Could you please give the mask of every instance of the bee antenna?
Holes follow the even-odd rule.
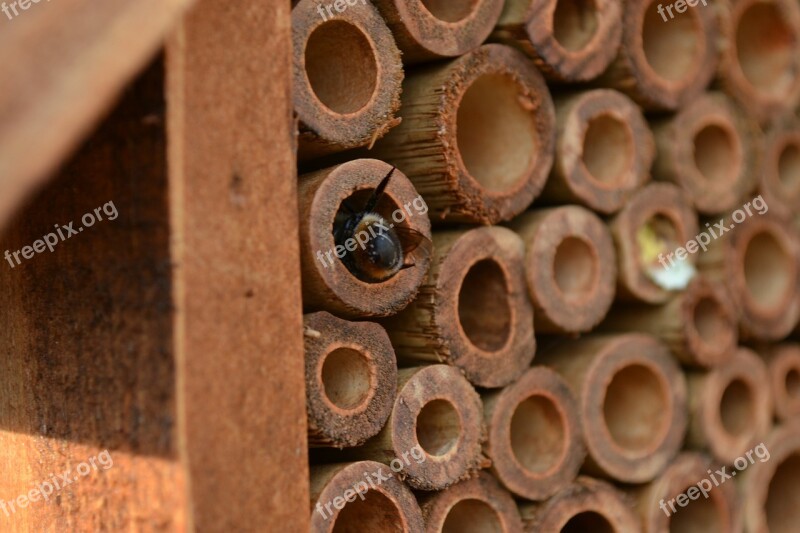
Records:
[[[393,166],[392,167],[373,192],[371,196],[364,207],[364,211],[369,212],[373,211],[373,210],[383,195],[385,189],[388,184],[391,177],[396,168],[397,167]]]
[[[411,263],[409,264],[403,264],[400,269],[401,270],[408,269],[406,268],[411,268],[416,266],[415,263]]]

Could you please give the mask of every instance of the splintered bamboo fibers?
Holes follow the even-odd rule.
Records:
[[[492,476],[484,472],[480,472],[477,477],[454,485],[443,491],[430,494],[421,494],[419,498],[426,524],[425,533],[522,533],[523,527],[516,504],[510,494],[502,488]]]
[[[740,332],[742,337],[769,340],[778,340],[789,334],[796,324],[800,315],[800,298],[797,293],[800,280],[800,240],[797,233],[784,221],[762,210],[760,215],[753,209],[753,216],[744,218],[741,224],[734,224],[726,219],[725,235],[717,235],[705,253],[700,254],[700,269],[710,277],[724,281],[740,315]],[[715,225],[717,233],[722,231]]]
[[[615,332],[636,331],[650,334],[659,338],[669,346],[672,352],[683,364],[706,367],[724,364],[735,352],[738,340],[738,319],[732,303],[723,285],[698,276],[682,291],[665,304],[658,306],[632,303],[615,306],[600,327],[602,331]]]
[[[622,26],[622,41],[617,58],[599,80],[601,84],[622,90],[647,109],[676,109],[692,101],[708,85],[716,70],[718,62],[718,40],[719,30],[714,8],[708,7],[684,7],[684,13],[674,12],[674,19],[660,13],[666,4],[660,0],[624,0],[622,20],[616,22]]]
[[[538,366],[530,369],[517,381],[500,391],[483,395],[488,431],[488,439],[485,449],[492,463],[492,471],[507,489],[521,497],[533,500],[546,499],[573,482],[586,455],[576,400],[568,385],[560,376],[548,368]]]
[[[763,164],[758,174],[759,182],[759,191],[770,208],[775,214],[785,219],[790,218],[800,211],[800,123],[796,118],[782,120],[774,125],[768,130],[764,144]]]
[[[749,112],[765,123],[781,114],[792,113],[800,100],[800,9],[796,0],[736,0],[725,4],[728,22],[724,27],[726,43],[720,64],[719,75],[722,86]]]
[[[674,185],[665,183],[653,183],[638,191],[614,218],[611,227],[617,245],[619,285],[619,295],[624,299],[634,299],[653,304],[664,303],[671,297],[670,291],[656,283],[653,273],[663,268],[667,256],[696,236],[698,229],[697,215],[691,207],[686,194]],[[696,255],[688,255],[687,261],[691,266],[696,260]],[[660,264],[659,254],[664,255]]]
[[[320,3],[313,0],[302,0],[292,9],[293,53],[293,79],[295,111],[300,122],[298,151],[301,160],[370,144],[398,122],[394,115],[399,107],[403,72],[399,51],[388,28],[375,7],[369,3],[359,4],[331,18],[323,18],[319,11]]]
[[[684,189],[698,211],[708,214],[721,213],[738,207],[755,185],[758,151],[757,147],[758,135],[757,125],[744,116],[728,98],[718,92],[701,96],[691,101],[675,115],[653,126],[658,148],[654,171],[655,178],[672,181]]]
[[[337,249],[333,233],[336,216],[347,205],[356,209],[362,208],[380,181],[390,171],[390,166],[380,161],[368,159],[361,159],[301,176],[298,184],[301,264],[304,308],[309,311],[322,309],[350,317],[386,316],[395,313],[406,306],[415,296],[429,266],[429,247],[420,246],[406,259],[407,263],[413,262],[413,267],[403,269],[387,280],[375,283],[368,283],[357,278],[336,255]],[[398,227],[413,229],[430,239],[430,222],[426,214],[415,206],[424,205],[413,186],[399,170],[395,170],[376,209],[386,221]]]
[[[545,502],[536,504],[520,503],[520,513],[525,524],[525,531],[530,533],[549,532],[574,533],[634,533],[641,530],[639,523],[631,508],[631,504],[623,494],[607,483],[587,477],[581,476],[572,484]]]
[[[540,192],[551,168],[555,133],[553,104],[544,80],[532,62],[516,49],[498,44],[487,44],[453,61],[428,67],[408,77],[403,88],[402,123],[376,144],[374,151],[378,156],[402,168],[424,197],[431,209],[433,220],[490,224],[509,219],[524,210]]]
[[[694,453],[683,453],[676,458],[657,479],[645,486],[631,491],[638,499],[637,510],[642,520],[644,533],[678,532],[683,533],[736,532],[741,530],[741,514],[735,486],[732,482],[715,486],[708,480],[710,471],[719,466],[703,455]],[[703,498],[696,484],[705,479],[712,488],[706,488],[706,496]],[[679,499],[675,499],[681,494],[685,495]]]
[[[800,423],[796,422],[775,428],[763,442],[769,453],[768,460],[762,450],[762,456],[740,473],[741,477],[737,479],[744,495],[742,499],[745,529],[749,533],[795,533],[800,522],[800,505],[798,499],[800,492]]]
[[[649,171],[655,154],[655,146],[652,135],[640,110],[630,99],[617,91],[606,89],[598,89],[583,92],[556,100],[557,140],[553,172],[542,193],[542,199],[550,203],[579,203],[602,213],[609,214],[618,211],[633,193],[650,179]]]
[[[538,332],[566,332],[573,333],[589,331],[602,320],[613,301],[617,274],[615,252],[611,235],[606,226],[598,217],[586,209],[575,205],[526,212],[514,220],[512,226],[520,235],[526,243],[525,270],[528,291],[534,304],[536,328]]]
[[[456,57],[475,49],[488,37],[498,18],[503,5],[503,0],[476,0],[464,1],[442,0],[373,0],[374,5],[379,9],[393,33],[399,47],[403,53],[403,61],[407,64],[445,57]]]
[[[686,384],[682,373],[664,345],[649,336],[636,334],[591,337],[574,341],[565,341],[540,354],[540,363],[553,368],[563,376],[576,394],[588,455],[585,467],[587,473],[603,475],[624,482],[639,483],[651,480],[661,471],[681,447],[687,423]]]
[[[509,383],[531,364],[535,350],[532,307],[528,298],[523,264],[524,244],[518,235],[504,227],[483,227],[465,231],[445,231],[435,233],[433,238],[434,250],[430,273],[421,287],[419,296],[404,311],[384,322],[400,361],[444,362],[457,366],[471,382],[481,387],[500,387]]]
[[[783,344],[763,349],[762,353],[765,357],[767,362],[769,375],[769,382],[775,414],[778,419],[787,421],[800,415],[800,344]]]
[[[764,437],[770,427],[772,416],[772,407],[767,370],[762,360],[749,349],[739,348],[729,361],[706,372],[690,372],[687,376],[691,417],[686,444],[695,449],[708,449],[713,456],[724,463],[729,464]]]
[[[357,446],[380,431],[389,415],[395,399],[397,372],[395,355],[388,337],[380,325],[367,322],[348,322],[324,312],[304,316],[305,334],[306,397],[307,401],[309,446]]]
[[[493,38],[506,42],[514,43],[531,56],[548,78],[559,81],[572,82],[591,80],[601,74],[615,57],[622,35],[622,5],[621,0],[579,0],[575,1],[555,0],[507,0]]]
[[[311,468],[311,532],[316,533],[375,531],[390,532],[420,532],[424,530],[423,518],[419,507],[411,491],[395,475],[387,465],[373,461],[360,461],[352,463],[317,466]]]

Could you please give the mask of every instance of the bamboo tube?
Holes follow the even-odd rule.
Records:
[[[674,185],[665,183],[653,183],[638,191],[615,217],[612,222],[611,227],[617,248],[618,266],[618,296],[625,300],[638,300],[652,304],[665,303],[671,296],[670,290],[656,282],[655,272],[663,267],[658,262],[663,253],[663,266],[674,251],[696,236],[698,228],[697,215],[691,208],[684,192]],[[688,255],[686,260],[690,266],[696,262],[696,255]]]
[[[601,336],[563,342],[542,353],[539,362],[559,372],[576,393],[588,455],[584,468],[587,473],[609,477],[627,483],[639,483],[651,480],[661,471],[681,447],[687,421],[686,400],[686,384],[682,373],[665,346],[651,337],[639,334],[626,334],[615,336]]]
[[[721,213],[738,207],[746,194],[754,188],[758,156],[758,129],[725,95],[718,93],[709,93],[698,97],[690,102],[675,115],[653,125],[658,150],[653,173],[656,178],[672,182],[683,188],[697,210],[705,214]]]
[[[800,416],[800,345],[792,343],[760,348],[759,352],[765,359],[769,376],[769,388],[771,392],[774,410],[777,419],[784,421],[789,421]]]
[[[690,283],[686,290],[676,295],[665,304],[658,306],[643,304],[630,304],[614,307],[599,328],[601,331],[614,332],[637,331],[655,336],[669,346],[673,354],[684,364],[692,366],[711,367],[723,364],[735,353],[738,340],[738,318],[731,300],[722,284],[697,276]]]
[[[482,471],[477,477],[454,485],[443,491],[430,494],[422,494],[419,499],[426,524],[425,533],[466,533],[470,532],[521,533],[523,528],[519,512],[513,498],[492,476]]]
[[[622,13],[622,2],[618,0],[594,0],[570,2],[555,0],[536,1],[532,0],[507,0],[493,37],[497,40],[513,43],[523,49],[549,79],[564,82],[588,81],[600,75],[615,57],[622,35],[620,20]]]
[[[602,320],[613,301],[617,274],[615,252],[611,235],[603,221],[589,211],[578,206],[565,206],[551,209],[529,211],[518,217],[512,223],[512,228],[518,232],[526,243],[525,270],[528,291],[534,305],[536,331],[547,333],[575,333],[589,331]]]
[[[659,477],[647,485],[630,491],[637,499],[636,509],[642,520],[644,533],[689,532],[730,532],[741,531],[741,513],[739,509],[739,501],[734,483],[713,485],[708,489],[704,498],[700,499],[701,493],[696,485],[705,479],[709,479],[709,471],[717,466],[705,455],[694,453],[681,453],[665,470]],[[691,487],[695,487],[687,495],[676,501],[678,494],[686,494]]]
[[[373,0],[391,29],[399,47],[402,51],[404,63],[409,64],[443,58],[460,56],[480,46],[490,33],[500,15],[504,0],[473,0],[466,2],[455,2],[451,0]]]
[[[423,532],[424,524],[420,509],[413,495],[403,482],[393,475],[385,464],[372,461],[361,461],[353,463],[317,466],[311,468],[311,532],[318,533],[365,531],[400,531],[410,533]]]
[[[395,115],[399,107],[403,74],[400,53],[388,28],[375,7],[368,3],[347,9],[332,18],[326,16],[322,3],[311,0],[300,0],[292,10],[293,68],[294,106],[299,123],[298,152],[300,159],[308,159],[327,154],[370,144],[399,122]]]
[[[778,340],[788,335],[797,323],[800,312],[800,298],[797,293],[800,280],[800,239],[796,231],[784,221],[767,213],[768,207],[762,202],[763,211],[750,210],[749,202],[732,214],[732,220],[737,222],[736,212],[741,213],[740,223],[735,224],[726,219],[723,226],[727,234],[720,235],[715,233],[707,252],[700,254],[699,263],[702,272],[713,279],[724,281],[740,315],[740,336],[746,339]],[[718,226],[712,227],[706,223],[709,232],[720,231]],[[745,216],[745,211],[752,211],[752,217]]]
[[[793,217],[795,213],[800,212],[800,122],[795,118],[780,120],[772,125],[765,137],[763,163],[758,176],[759,191],[774,213],[780,217],[786,219]]]
[[[388,336],[380,325],[367,322],[349,322],[323,312],[304,315],[305,336],[306,403],[308,414],[309,446],[357,446],[379,432],[390,414],[395,398],[397,378],[396,359]]]
[[[581,533],[587,532],[634,533],[641,530],[638,522],[625,495],[607,483],[581,475],[574,483],[543,503],[520,503],[520,512],[527,532],[548,532]]]
[[[542,193],[542,200],[549,203],[578,203],[605,214],[610,214],[619,210],[634,192],[650,179],[649,172],[655,153],[655,145],[652,135],[640,110],[631,100],[619,92],[608,89],[595,89],[556,99],[557,141],[553,170]]]
[[[689,396],[690,421],[686,444],[692,449],[708,449],[713,456],[727,465],[763,438],[770,426],[772,415],[772,407],[766,366],[758,356],[747,348],[739,348],[729,361],[707,372],[687,372]]]
[[[515,49],[497,44],[487,44],[453,61],[429,67],[409,76],[403,88],[401,116],[404,121],[374,146],[376,156],[391,162],[404,170],[431,207],[431,219],[453,222],[472,222],[491,224],[511,218],[525,209],[541,191],[552,164],[555,120],[552,100],[542,77],[531,61]]]
[[[775,428],[763,442],[768,454],[762,452],[762,456],[743,471],[737,480],[742,493],[747,496],[742,498],[745,529],[748,532],[792,533],[800,522],[800,506],[797,501],[800,490],[800,423],[794,422]]]
[[[362,206],[391,167],[378,160],[360,159],[301,176],[298,186],[299,204],[301,266],[304,308],[308,311],[323,309],[348,317],[386,316],[395,313],[407,305],[416,296],[419,285],[425,277],[430,262],[429,247],[421,246],[412,252],[409,260],[416,266],[401,270],[388,280],[376,283],[361,281],[337,258],[333,230],[337,213],[344,209],[343,204]],[[397,226],[412,229],[430,239],[430,222],[425,212],[416,207],[424,204],[412,185],[399,170],[395,170],[376,209],[381,216]]]
[[[725,41],[718,74],[721,86],[749,113],[764,124],[782,114],[791,114],[800,102],[800,10],[795,0],[737,0],[724,4],[723,9],[728,22],[723,27]]]
[[[700,5],[690,7],[683,3],[684,13],[674,13],[675,18],[669,18],[665,11],[662,0],[624,0],[623,5],[621,46],[617,57],[606,71],[598,80],[599,84],[617,89],[627,94],[647,109],[660,109],[675,110],[689,103],[699,95],[712,79],[718,64],[718,41],[719,29],[714,10]]]
[[[492,471],[508,490],[521,497],[533,500],[544,500],[573,482],[586,455],[575,397],[566,382],[557,374],[548,368],[537,366],[530,369],[517,381],[498,392],[487,393],[484,397],[484,408],[489,437],[485,446],[486,453],[492,462]]]
[[[500,387],[509,383],[531,364],[536,347],[533,328],[533,311],[527,294],[523,263],[524,243],[513,231],[502,227],[484,227],[465,231],[444,231],[433,234],[434,254],[429,275],[420,289],[419,297],[402,312],[384,322],[400,362],[445,362],[458,367],[471,382],[480,387]]]

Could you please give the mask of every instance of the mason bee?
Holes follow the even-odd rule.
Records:
[[[383,197],[386,188],[396,168],[392,167],[366,201],[362,208],[356,209],[345,201],[335,219],[333,235],[335,244],[344,247],[348,241],[359,243],[353,248],[348,247],[346,253],[340,257],[341,261],[354,276],[363,281],[374,283],[388,280],[401,270],[415,266],[415,263],[405,263],[407,256],[425,242],[430,244],[430,240],[414,229],[393,224],[389,222],[377,212],[376,208]]]

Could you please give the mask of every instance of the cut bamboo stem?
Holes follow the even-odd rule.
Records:
[[[631,303],[614,307],[600,327],[600,331],[615,332],[636,331],[656,336],[668,345],[675,356],[685,365],[708,367],[724,364],[735,352],[738,341],[738,318],[731,300],[722,284],[696,276],[684,291],[678,294],[665,304],[659,306]]]
[[[557,141],[553,171],[542,193],[542,200],[549,203],[578,203],[605,214],[610,214],[619,210],[632,194],[650,179],[649,171],[655,155],[655,145],[652,134],[639,108],[625,95],[611,89],[596,89],[556,99]]]
[[[500,387],[509,383],[531,364],[535,350],[532,307],[528,298],[523,264],[524,244],[518,235],[504,227],[484,227],[465,231],[444,231],[433,234],[434,254],[429,275],[421,287],[419,296],[403,312],[389,319],[385,323],[399,360],[407,362],[445,362],[458,367],[471,382],[481,387]]]
[[[374,154],[402,168],[424,197],[431,209],[431,219],[452,222],[472,222],[491,224],[506,220],[525,210],[540,192],[552,165],[555,130],[554,108],[548,89],[534,64],[519,51],[499,44],[487,44],[453,61],[432,66],[409,76],[403,88],[402,123],[375,145]]]
[[[544,367],[538,366],[530,369],[518,380],[500,391],[484,394],[484,407],[488,431],[488,439],[485,447],[486,453],[492,462],[492,471],[508,490],[521,497],[532,500],[544,500],[573,482],[586,456],[576,399],[566,382],[556,372]]]
[[[391,167],[381,161],[360,159],[301,176],[298,186],[299,204],[301,267],[304,305],[307,311],[326,310],[348,317],[389,316],[403,308],[416,296],[419,285],[425,277],[430,261],[429,247],[420,246],[405,260],[415,266],[401,270],[385,281],[370,283],[358,279],[337,256],[337,251],[352,253],[355,249],[346,251],[336,245],[333,232],[337,214],[344,209],[345,205],[362,207]],[[430,222],[425,212],[424,203],[411,184],[399,170],[395,170],[384,192],[383,198],[376,207],[376,211],[389,223],[421,233],[426,239],[430,239]]]
[[[640,526],[633,512],[631,503],[624,494],[605,482],[580,475],[575,482],[545,502],[539,503],[520,503],[520,512],[527,532],[559,532],[570,533],[599,532],[640,532]]]
[[[292,10],[293,67],[293,85],[295,110],[299,123],[298,154],[301,159],[308,159],[344,150],[367,145],[383,135],[399,121],[394,116],[399,107],[403,72],[400,54],[389,29],[375,7],[369,3],[360,4],[328,18],[321,3],[311,0],[300,0]]]
[[[340,319],[324,311],[304,316],[305,332],[304,336],[309,445],[345,447],[359,445],[379,432],[390,414],[396,394],[397,372],[396,359],[388,336],[380,325],[368,322],[351,322]]]
[[[472,0],[468,2],[455,2],[451,0],[373,0],[374,5],[378,8],[392,31],[399,47],[403,51],[403,63],[410,64],[443,58],[460,56],[480,46],[489,35],[500,15],[504,0]]]
[[[794,118],[786,118],[775,123],[767,132],[764,143],[763,163],[758,174],[759,191],[770,208],[777,215],[787,220],[800,211],[800,121]]]
[[[699,95],[710,82],[717,68],[719,28],[714,9],[699,5],[695,7],[683,6],[685,13],[674,12],[674,18],[669,18],[660,0],[624,0],[622,20],[618,22],[622,27],[622,40],[618,55],[609,68],[598,80],[600,84],[614,88],[626,93],[647,109],[659,109],[674,110],[686,105]]]
[[[639,334],[627,334],[615,336],[601,336],[563,342],[542,353],[539,362],[554,369],[563,376],[576,394],[588,454],[584,469],[587,473],[609,477],[623,482],[640,483],[653,479],[680,449],[687,424],[686,384],[682,373],[664,345],[651,337]]]
[[[719,93],[709,93],[692,100],[675,115],[653,125],[658,151],[653,173],[655,178],[673,182],[684,189],[697,210],[705,214],[721,213],[738,207],[746,194],[754,188],[758,156],[758,132],[757,125],[744,116],[727,97]]]
[[[534,304],[536,331],[546,333],[575,333],[589,331],[601,321],[610,307],[614,297],[617,273],[615,251],[611,235],[603,221],[589,211],[579,206],[566,206],[527,212],[513,220],[512,226],[521,236],[526,245],[525,270],[528,291]]]
[[[769,429],[772,418],[772,407],[767,369],[762,360],[749,349],[739,348],[728,362],[706,372],[689,372],[687,376],[691,417],[686,445],[694,449],[708,449],[714,457],[725,464],[729,464],[764,437]]]
[[[363,531],[389,531],[420,532],[424,530],[422,513],[412,493],[398,477],[384,464],[373,461],[361,461],[353,463],[317,466],[311,468],[311,532],[316,533]]]
[[[521,533],[523,528],[519,512],[513,498],[492,476],[485,472],[480,472],[477,477],[454,485],[443,491],[430,494],[423,494],[418,497],[426,523],[425,533],[461,533],[468,532]]]
[[[777,419],[788,422],[800,416],[800,345],[791,343],[765,347],[758,352],[765,357],[769,377],[769,385],[772,395],[774,411]]]
[[[622,2],[618,0],[581,0],[573,2],[554,0],[507,0],[494,35],[494,39],[515,44],[526,52],[549,79],[564,82],[579,82],[593,79],[602,73],[614,58],[621,42],[622,32]]]

